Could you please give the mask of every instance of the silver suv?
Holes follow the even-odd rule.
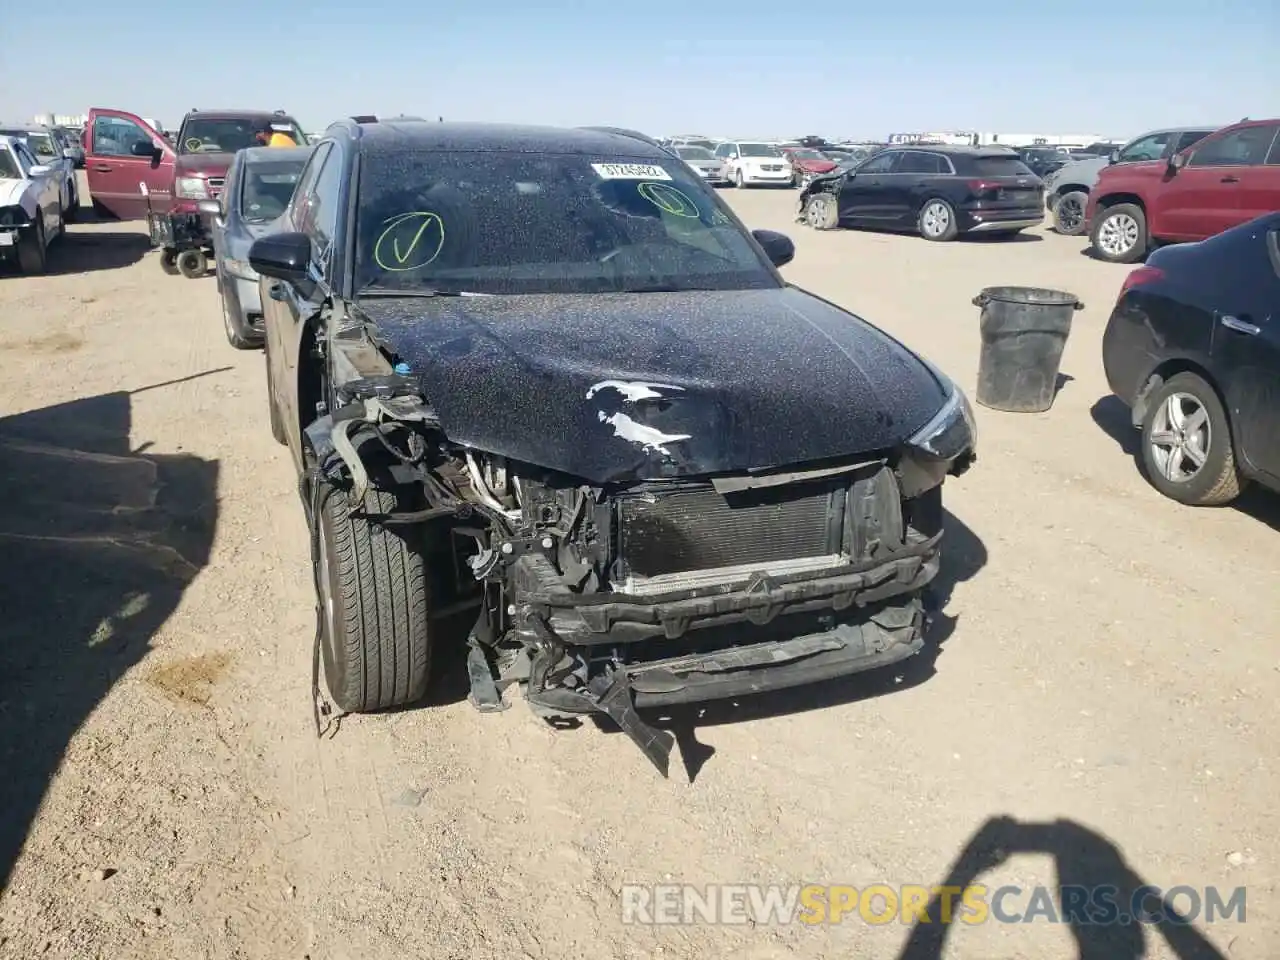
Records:
[[[1097,181],[1101,170],[1111,164],[1166,159],[1219,129],[1221,125],[1205,125],[1196,127],[1171,128],[1148,132],[1130,141],[1109,157],[1099,157],[1073,161],[1044,177],[1046,205],[1053,219],[1053,225],[1058,233],[1070,236],[1082,235],[1087,228],[1084,215],[1089,193]]]

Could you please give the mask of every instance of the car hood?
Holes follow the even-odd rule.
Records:
[[[807,172],[818,173],[826,173],[836,169],[837,163],[830,161],[826,161],[806,159],[798,159],[794,161],[796,166]]]
[[[29,182],[22,179],[1,178],[0,183],[0,207],[14,206],[20,204]]]
[[[1084,160],[1069,161],[1051,172],[1055,183],[1074,183],[1086,186],[1092,186],[1097,180],[1101,170],[1109,165],[1109,158],[1104,157]]]
[[[200,153],[196,154],[179,154],[175,161],[175,176],[198,177],[221,177],[225,175],[234,158],[234,153]]]
[[[422,299],[363,299],[359,306],[373,324],[375,337],[416,375],[446,434],[455,442],[602,484],[760,469],[888,450],[908,438],[936,414],[950,389],[911,351],[870,324],[795,287],[760,290],[587,295],[511,296]]]

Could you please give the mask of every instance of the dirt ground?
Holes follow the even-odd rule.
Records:
[[[787,230],[799,248],[786,276],[889,329],[972,389],[977,368],[977,311],[969,301],[984,285],[1027,284],[1065,288],[1084,299],[1063,361],[1066,382],[1051,413],[1013,416],[980,409],[980,463],[946,488],[950,521],[940,616],[927,652],[896,672],[715,707],[674,721],[683,759],[664,782],[625,737],[595,726],[554,732],[523,708],[480,716],[447,681],[434,705],[386,716],[347,719],[333,738],[316,739],[308,696],[314,618],[305,528],[287,457],[268,432],[262,355],[235,351],[224,342],[213,283],[164,276],[134,224],[76,225],[44,278],[0,276],[0,957],[156,960],[403,960],[410,957],[556,960],[662,957],[1004,958],[1273,957],[1280,938],[1280,753],[1274,733],[1280,720],[1280,498],[1255,493],[1231,509],[1187,510],[1155,494],[1133,465],[1133,438],[1102,377],[1099,338],[1126,269],[1088,259],[1081,241],[1032,230],[1021,242],[927,243],[916,238],[847,232],[816,234],[791,221],[794,192],[726,192],[749,225]],[[1042,922],[954,927],[948,939],[902,924],[623,926],[619,893],[625,883],[935,884],[955,882],[1247,887],[1247,922],[1101,930]]]

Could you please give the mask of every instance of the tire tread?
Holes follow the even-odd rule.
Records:
[[[345,711],[363,712],[407,705],[424,697],[430,669],[430,647],[427,585],[422,554],[387,528],[378,528],[347,514],[347,496],[334,488],[324,495],[322,507],[332,535],[333,571],[342,648],[334,653],[344,658],[345,689],[329,691]],[[385,491],[369,490],[365,496],[362,509],[373,514],[396,510],[397,497]]]

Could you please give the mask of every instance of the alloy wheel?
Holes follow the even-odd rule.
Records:
[[[1099,227],[1097,240],[1099,248],[1108,255],[1114,257],[1124,256],[1136,246],[1139,240],[1139,225],[1133,217],[1124,213],[1108,215]]]
[[[831,200],[827,196],[819,195],[810,198],[806,208],[806,222],[811,228],[820,229],[826,224],[828,216],[828,206]]]
[[[1073,231],[1078,229],[1084,220],[1084,207],[1077,198],[1068,196],[1060,200],[1056,208],[1056,216],[1058,224],[1063,231]]]
[[[924,209],[922,215],[922,226],[925,233],[932,238],[944,235],[951,224],[951,213],[946,205],[937,200],[928,204]]]
[[[1208,414],[1200,400],[1191,393],[1174,392],[1166,399],[1155,413],[1149,440],[1152,461],[1165,479],[1174,483],[1186,483],[1195,477],[1204,466],[1213,441],[1212,428]]]

